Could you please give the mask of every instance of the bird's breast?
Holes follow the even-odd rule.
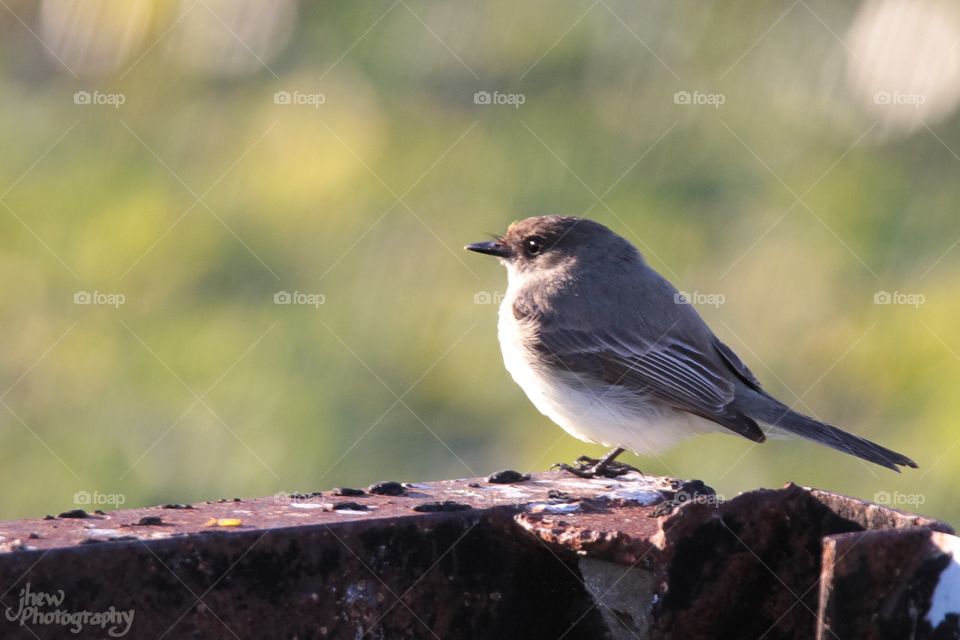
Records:
[[[639,453],[656,453],[695,433],[713,430],[714,424],[686,413],[676,411],[636,390],[617,385],[604,384],[584,373],[577,374],[543,361],[536,348],[537,334],[534,326],[514,316],[509,293],[499,311],[498,336],[506,369],[538,410],[573,436],[586,441],[611,446],[620,446]]]

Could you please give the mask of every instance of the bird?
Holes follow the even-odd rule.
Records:
[[[769,435],[789,433],[899,472],[899,466],[918,467],[909,457],[795,411],[766,392],[742,359],[715,335],[691,303],[666,279],[649,266],[640,252],[627,240],[597,221],[573,216],[547,215],[519,220],[491,240],[465,245],[466,250],[496,257],[508,270],[508,285],[498,312],[498,337],[506,369],[536,408],[575,438],[611,448],[601,459],[580,456],[574,465],[559,463],[555,466],[585,478],[619,476],[637,469],[615,459],[626,450],[642,455],[654,455],[693,435],[716,432],[732,433],[761,444]]]

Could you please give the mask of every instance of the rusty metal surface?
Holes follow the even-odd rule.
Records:
[[[63,594],[62,609],[72,612],[132,611],[128,637],[241,638],[589,638],[810,638],[814,632],[820,603],[821,545],[872,530],[892,535],[953,531],[946,524],[825,492],[790,485],[780,490],[757,490],[723,502],[704,484],[630,474],[615,480],[586,480],[559,473],[520,474],[498,473],[489,477],[407,485],[381,482],[364,490],[341,490],[86,514],[66,511],[59,516],[0,523],[0,605],[15,612],[25,593]],[[0,620],[0,638],[106,637],[103,629],[88,626],[79,634],[51,622],[23,626],[9,613]],[[856,609],[836,592],[826,601],[833,611]],[[832,560],[836,576],[846,566]]]
[[[640,637],[697,639],[728,638],[809,638],[819,622],[821,546],[825,537],[851,532],[880,531],[893,536],[910,533],[954,532],[948,524],[822,490],[812,490],[789,484],[780,490],[756,490],[723,502],[707,486],[675,483],[663,492],[667,500],[642,506],[619,500],[581,501],[581,508],[571,513],[553,514],[521,513],[516,517],[521,526],[555,548],[566,548],[622,567],[608,569],[610,590],[639,568],[655,578],[648,590],[637,590],[636,598],[647,602],[645,624],[632,627],[624,620],[641,618],[636,612],[621,615],[622,637]],[[839,638],[860,638],[854,633]]]
[[[513,519],[516,514],[604,498],[604,494],[636,485],[635,479],[586,481],[555,474],[536,474],[513,484],[474,479],[407,485],[400,496],[395,485],[379,485],[376,493],[345,490],[241,500],[228,499],[172,508],[155,507],[86,515],[73,511],[55,517],[0,523],[5,553],[0,553],[0,605],[16,611],[22,592],[65,595],[61,608],[68,612],[132,611],[133,618],[128,637],[207,638],[480,638],[485,637],[566,638],[608,638],[602,616],[583,585],[574,551],[552,549],[522,532]],[[75,635],[66,627],[49,623],[20,626],[8,616],[0,621],[0,638],[104,637],[103,631]]]
[[[660,561],[664,584],[668,585],[656,608],[654,637],[713,638],[803,638],[810,637],[818,622],[822,540],[827,536],[876,528],[912,531],[909,527],[922,523],[942,531],[953,532],[949,525],[827,492],[810,490],[791,484],[779,490],[755,490],[718,505],[689,504],[663,520],[665,553]]]
[[[947,533],[954,533],[953,528],[947,524],[928,517],[897,510],[881,505],[866,502],[862,500],[818,489],[807,489],[812,496],[823,503],[834,513],[857,524],[865,530],[898,529],[914,527],[923,527]]]
[[[152,541],[184,536],[221,532],[229,534],[254,530],[331,525],[352,521],[374,523],[392,518],[416,517],[419,513],[504,508],[516,511],[547,512],[564,504],[584,504],[584,516],[588,511],[587,503],[593,499],[602,508],[597,523],[609,519],[610,506],[604,505],[619,492],[625,497],[634,492],[646,492],[658,502],[666,497],[656,492],[656,486],[669,490],[670,481],[636,476],[616,480],[602,479],[588,480],[550,473],[539,473],[515,483],[492,483],[479,478],[401,485],[401,495],[378,495],[366,489],[345,488],[313,493],[283,493],[272,497],[251,499],[228,498],[188,505],[172,505],[92,513],[74,509],[42,518],[0,522],[0,551],[42,550],[98,542]],[[639,514],[631,520],[639,525],[650,526],[647,518]],[[550,497],[566,494],[570,499]]]
[[[122,610],[135,614],[127,637],[148,638],[468,638],[517,629],[533,637],[556,638],[573,627],[572,638],[600,637],[589,599],[570,575],[577,570],[542,549],[531,548],[512,534],[509,518],[485,517],[478,511],[433,514],[403,519],[383,519],[376,523],[349,521],[328,526],[223,532],[143,543],[134,541],[56,549],[39,556],[26,553],[11,554],[0,568],[4,590],[12,586],[2,603],[16,610],[25,585],[32,593],[65,594],[64,609],[68,612]],[[66,628],[51,624],[30,624],[28,631],[7,618],[1,621],[0,638],[105,638],[103,633],[72,634]],[[561,607],[554,616],[533,622],[530,611],[544,611],[554,606]]]
[[[583,481],[570,480],[565,483],[574,490],[567,501],[555,500],[547,504],[535,504],[519,512],[515,519],[524,529],[555,548],[568,549],[598,559],[630,565],[656,553],[662,531],[661,516],[690,501],[708,499],[716,493],[701,483],[686,483],[666,478],[642,476],[631,474],[614,484],[608,484],[601,492],[590,495],[588,489],[597,480]]]
[[[921,528],[911,530],[873,531],[832,536],[825,538],[821,582],[824,586],[820,594],[817,638],[821,640],[832,638],[856,638],[862,640],[898,640],[902,638],[931,638],[944,639],[960,637],[960,617],[955,613],[937,614],[938,606],[931,606],[939,591],[944,602],[960,602],[960,572],[955,555],[960,549],[960,540],[954,536]],[[944,571],[953,564],[953,573]]]

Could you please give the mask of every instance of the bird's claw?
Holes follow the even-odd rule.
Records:
[[[615,478],[626,474],[633,471],[643,473],[638,469],[630,465],[613,461],[608,462],[606,465],[602,465],[602,460],[594,459],[587,456],[581,456],[577,458],[575,466],[560,462],[555,464],[550,469],[559,469],[570,473],[579,477],[588,479],[597,477],[610,478]]]
[[[590,467],[574,466],[566,463],[559,462],[552,465],[551,470],[559,469],[559,470],[568,472],[579,477],[589,479],[595,477],[596,471]]]

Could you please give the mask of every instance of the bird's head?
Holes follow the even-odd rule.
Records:
[[[511,273],[536,273],[575,263],[594,264],[636,259],[640,256],[630,243],[603,225],[591,220],[569,216],[548,215],[524,219],[511,224],[503,235],[494,236],[493,240],[469,244],[464,249],[484,254],[496,256],[505,264]]]

